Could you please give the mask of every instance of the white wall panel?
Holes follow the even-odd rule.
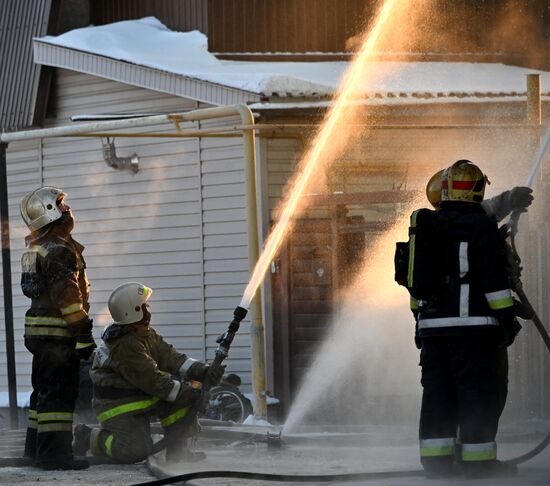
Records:
[[[13,294],[18,382],[19,390],[30,389],[30,355],[23,347],[23,318],[29,302],[19,288],[20,271],[19,262],[23,249],[23,237],[28,233],[20,220],[18,205],[21,196],[42,184],[59,186],[66,191],[77,221],[73,236],[87,247],[84,253],[91,285],[91,314],[95,321],[96,339],[110,319],[106,304],[110,292],[117,285],[128,280],[140,280],[154,289],[151,305],[154,326],[178,349],[198,359],[213,359],[216,337],[224,331],[232,317],[233,310],[240,302],[249,275],[243,144],[241,138],[201,139],[116,138],[117,155],[124,157],[136,151],[141,161],[138,174],[111,169],[102,159],[101,142],[96,138],[80,137],[39,140],[10,144],[8,154],[8,175],[12,245]],[[53,102],[58,117],[48,120],[48,126],[70,124],[69,117],[77,114],[136,113],[164,113],[197,109],[195,102],[69,71],[58,70],[56,97]],[[250,383],[250,355],[249,324],[244,321],[228,360],[228,370],[241,373],[246,389]],[[7,389],[5,356],[0,352],[0,390]],[[201,122],[202,127],[239,124],[238,118]],[[173,132],[173,126],[140,127],[133,132]],[[3,330],[3,310],[0,306],[0,324]],[[0,333],[0,346],[4,347],[4,332]],[[184,129],[198,126],[186,123]]]

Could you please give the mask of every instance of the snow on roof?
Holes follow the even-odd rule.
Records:
[[[188,77],[267,96],[331,96],[350,62],[253,62],[220,60],[207,51],[207,37],[198,31],[184,32],[171,31],[153,16],[139,19],[77,29],[56,37],[48,36],[37,39],[42,42],[91,53]],[[372,74],[364,93],[369,97],[387,97],[397,99],[410,97],[425,98],[508,96],[518,96],[526,93],[525,74],[540,73],[543,91],[550,92],[550,73],[500,64],[453,62],[395,62],[381,61],[372,63]]]

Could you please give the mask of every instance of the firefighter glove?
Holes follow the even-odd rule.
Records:
[[[513,319],[504,321],[505,320],[500,321],[499,330],[499,348],[504,348],[508,347],[513,344],[515,338],[522,327],[515,317]]]
[[[96,346],[92,333],[93,324],[93,320],[87,316],[80,320],[69,325],[69,329],[76,341],[75,350],[80,359],[88,360]]]
[[[534,198],[532,194],[532,189],[528,187],[518,186],[511,189],[510,194],[510,205],[512,208],[512,210],[525,210],[529,206],[530,206]]]
[[[182,377],[182,378],[187,380],[203,382],[205,378],[208,369],[208,365],[201,362],[197,361],[192,364]]]
[[[181,382],[180,390],[176,398],[175,403],[184,406],[188,406],[193,407],[200,402],[202,393],[200,389],[194,389],[191,385]]]
[[[522,319],[527,320],[532,320],[534,316],[534,310],[529,306],[518,300],[514,298],[514,309],[516,316]]]
[[[91,334],[90,337],[77,341],[75,348],[77,354],[80,359],[84,360],[88,360],[91,356],[94,350],[97,346]]]
[[[214,386],[218,385],[221,381],[225,372],[225,365],[217,364],[219,365],[213,364],[212,363],[209,367],[208,371],[208,375],[210,382],[211,385]]]

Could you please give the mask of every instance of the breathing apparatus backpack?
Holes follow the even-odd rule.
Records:
[[[438,221],[438,212],[424,208],[415,211],[411,214],[409,232],[409,240],[405,242],[397,242],[394,260],[395,266],[395,281],[407,288],[411,296],[418,300],[433,300],[441,293],[445,286],[445,280],[446,270],[444,248],[444,233]]]

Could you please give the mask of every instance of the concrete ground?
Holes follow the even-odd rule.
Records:
[[[194,465],[165,465],[159,456],[149,462],[164,475],[184,474],[191,471],[234,470],[280,474],[338,474],[389,471],[419,470],[418,447],[416,439],[416,428],[390,427],[372,427],[359,434],[346,435],[331,433],[306,434],[289,437],[281,448],[268,448],[265,443],[254,443],[250,441],[236,441],[223,447],[211,447],[207,449],[208,456],[205,461]],[[514,485],[550,485],[550,447],[521,467],[517,477],[508,479],[467,481],[463,479],[447,480],[430,480],[428,484],[436,486],[447,484],[480,484],[489,486]],[[531,449],[545,435],[537,432],[526,434],[514,430],[507,434],[500,434],[499,457],[504,460],[521,455]],[[427,480],[423,477],[391,478],[354,482],[331,482],[323,484],[341,485],[345,484],[400,485],[414,486],[426,484]],[[297,484],[288,482],[276,483],[260,480],[245,481],[241,479],[217,479],[193,480],[192,484],[235,486],[245,484],[260,486],[271,484]]]
[[[283,447],[268,447],[264,437],[265,429],[249,427],[232,428],[230,433],[225,430],[214,432],[205,431],[207,437],[199,441],[198,448],[207,452],[207,460],[198,463],[166,465],[161,454],[151,460],[149,465],[156,469],[157,474],[174,475],[197,471],[228,470],[286,474],[341,474],[345,473],[408,470],[418,470],[419,466],[415,427],[367,427],[359,434],[350,434],[314,432],[293,435],[283,440]],[[0,467],[0,484],[61,486],[132,485],[156,479],[144,463],[136,465],[96,465],[85,471],[58,471],[46,472],[30,467]],[[435,486],[447,484],[455,485],[472,484],[487,486],[526,485],[550,485],[550,449],[546,449],[543,453],[521,467],[518,477],[508,479],[467,481],[458,479],[450,481],[431,480],[428,484]],[[521,433],[516,430],[501,434],[499,444],[499,458],[506,459],[524,453],[538,442],[550,424],[541,424],[529,433]],[[20,457],[22,450],[22,432],[0,434],[0,448],[3,457]],[[192,481],[193,485],[204,485],[231,486],[244,485],[258,486],[279,484],[288,485],[297,483],[275,483],[266,481],[218,478]],[[394,485],[414,486],[427,484],[425,478],[381,479],[357,482],[331,482],[323,484],[341,485],[345,484]],[[252,429],[256,435],[248,434]]]

